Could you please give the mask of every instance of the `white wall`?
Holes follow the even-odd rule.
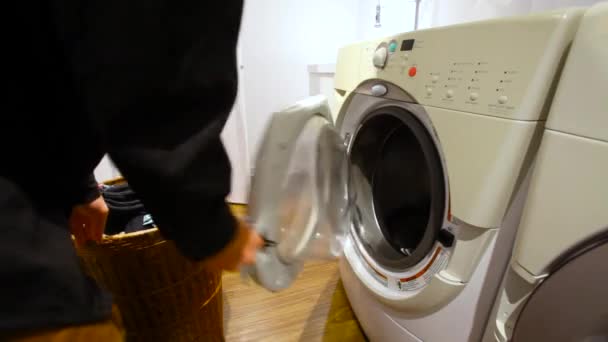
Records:
[[[100,182],[106,181],[120,176],[120,172],[118,170],[111,161],[109,157],[105,155],[98,165],[94,171],[94,174],[97,181]]]
[[[415,15],[415,0],[358,0],[357,31],[357,39],[364,40],[391,35],[398,33],[410,31],[414,29]],[[381,27],[375,27],[375,20],[376,6],[380,3],[381,10],[380,21]]]
[[[420,8],[420,28],[434,27],[460,23],[469,21],[524,14],[541,11],[573,6],[588,6],[601,1],[595,0],[422,0]]]
[[[356,40],[357,16],[358,9],[357,2],[353,0],[250,0],[245,2],[244,15],[241,30],[240,43],[243,67],[241,87],[244,91],[244,109],[246,120],[250,155],[255,155],[258,142],[272,112],[278,111],[296,101],[309,96],[309,81],[308,64],[335,63],[338,47]],[[256,159],[251,158],[252,167]]]
[[[456,24],[470,21],[517,15],[522,15],[530,13],[574,6],[588,6],[605,0],[420,0],[419,29]],[[378,0],[358,0],[357,29],[357,39],[367,39],[385,36],[414,30],[415,6],[415,0],[380,0],[381,10],[381,28],[375,28],[375,10]]]
[[[249,161],[249,151],[247,141],[247,131],[245,118],[243,110],[244,108],[244,88],[240,88],[238,93],[231,113],[224,127],[221,137],[232,166],[231,181],[231,192],[228,197],[228,201],[232,203],[247,203],[250,174]],[[239,71],[239,80],[243,77]],[[239,52],[239,60],[240,58],[240,50]]]

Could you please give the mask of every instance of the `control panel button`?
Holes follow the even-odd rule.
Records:
[[[389,52],[392,53],[396,51],[397,46],[397,42],[395,41],[391,41],[389,45]]]
[[[504,95],[500,95],[502,96],[499,96],[498,101],[500,104],[504,104],[507,103],[508,99],[508,97]]]
[[[388,91],[387,87],[385,85],[381,84],[376,84],[371,87],[371,94],[374,96],[381,96],[385,95]]]
[[[376,67],[381,69],[385,66],[388,54],[386,46],[380,46],[375,52],[373,56],[373,63]]]
[[[471,101],[475,101],[477,100],[479,96],[478,93],[474,92],[472,92],[469,97]]]
[[[417,72],[417,68],[413,66],[411,67],[410,67],[408,71],[408,75],[411,77],[414,77],[415,76]]]
[[[440,78],[436,75],[433,75],[431,79],[432,83],[437,83],[439,79]]]
[[[426,88],[426,93],[427,95],[431,95],[433,91],[433,89],[431,88]]]
[[[446,95],[447,98],[452,98],[454,95],[454,91],[450,89],[451,90],[447,90]]]

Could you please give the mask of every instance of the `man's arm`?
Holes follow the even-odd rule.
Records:
[[[86,204],[91,202],[98,198],[101,194],[99,190],[99,185],[94,175],[95,174],[90,174],[87,178],[82,180],[80,183],[76,184],[77,188],[76,198],[74,200],[75,203],[80,204]]]
[[[74,34],[73,51],[75,74],[87,111],[103,138],[108,153],[154,217],[164,235],[173,240],[184,254],[197,260],[217,253],[233,238],[236,222],[225,202],[230,186],[230,164],[219,136],[231,110],[237,89],[236,46],[241,16],[242,2],[230,0],[219,3],[207,1],[142,0],[126,1],[111,0],[79,2],[82,30]]]

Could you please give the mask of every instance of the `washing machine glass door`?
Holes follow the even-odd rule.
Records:
[[[310,259],[333,258],[340,255],[347,233],[349,219],[348,166],[344,142],[333,125],[326,99],[320,96],[308,99],[273,115],[264,136],[258,152],[249,203],[250,209],[249,214],[254,227],[268,241],[275,242],[259,252],[255,266],[249,270],[250,275],[262,285],[271,290],[279,290],[290,285],[299,272],[303,262]]]

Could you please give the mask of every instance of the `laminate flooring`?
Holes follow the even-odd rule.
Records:
[[[313,262],[306,264],[301,274],[290,288],[276,293],[269,292],[251,281],[245,283],[238,273],[224,273],[223,280],[224,320],[225,337],[228,342],[239,341],[304,341],[322,341],[326,342],[337,341],[367,341],[350,306],[340,279],[337,261],[327,262]],[[244,215],[246,208],[236,206],[232,208],[238,216]]]

